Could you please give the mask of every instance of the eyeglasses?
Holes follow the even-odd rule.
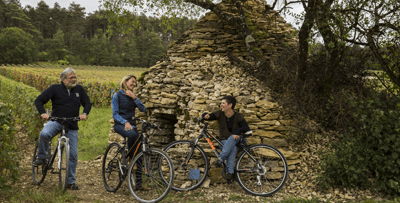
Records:
[[[66,79],[69,79],[67,80],[78,79],[76,78],[78,77],[74,76]]]

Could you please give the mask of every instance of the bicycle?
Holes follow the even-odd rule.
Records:
[[[69,163],[70,149],[69,142],[69,138],[65,136],[66,134],[66,125],[68,120],[76,121],[80,121],[79,117],[64,118],[58,117],[51,117],[47,120],[53,121],[62,120],[62,129],[58,132],[59,136],[58,141],[53,153],[51,155],[51,140],[49,147],[46,159],[45,164],[41,165],[36,165],[36,160],[38,160],[38,154],[39,140],[36,144],[33,156],[32,165],[32,171],[33,179],[35,184],[40,185],[44,180],[47,174],[47,171],[50,170],[52,174],[59,174],[59,188],[65,191],[68,185]],[[53,164],[57,157],[57,171]]]
[[[288,174],[288,166],[285,158],[281,152],[272,146],[265,144],[257,144],[248,146],[242,138],[238,145],[238,153],[241,149],[243,151],[238,157],[235,165],[234,176],[239,185],[248,193],[258,196],[268,196],[277,192],[285,184]],[[178,191],[186,191],[193,190],[201,186],[205,180],[209,169],[209,160],[207,155],[199,143],[200,138],[205,138],[217,158],[219,154],[210,139],[210,137],[217,141],[219,145],[224,146],[221,142],[207,130],[208,123],[202,117],[197,120],[197,124],[203,123],[204,126],[199,136],[192,140],[181,140],[172,142],[163,149],[168,153],[174,164],[176,174],[172,189]],[[223,178],[225,178],[225,162],[223,171],[221,171]],[[245,133],[251,135],[251,131]]]
[[[149,144],[149,138],[146,132],[152,129],[157,129],[162,130],[155,124],[153,124],[141,119],[133,117],[132,119],[142,123],[142,132],[132,147],[128,150],[126,138],[124,138],[123,146],[116,142],[110,144],[107,148],[104,155],[102,165],[102,175],[104,184],[107,191],[115,193],[120,187],[125,178],[129,176],[128,181],[129,190],[134,197],[139,201],[148,203],[161,201],[170,191],[174,177],[174,170],[172,162],[168,155],[163,150],[152,148]],[[145,186],[152,189],[149,191],[143,190],[143,186],[141,189],[141,184],[145,184]],[[129,157],[133,152],[133,156],[128,167],[128,161]],[[139,147],[142,147],[142,152],[138,153]],[[136,177],[133,176],[135,172]]]

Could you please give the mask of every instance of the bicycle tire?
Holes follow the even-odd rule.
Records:
[[[122,168],[124,156],[124,151],[120,149],[122,148],[120,144],[115,142],[110,144],[107,148],[103,157],[102,168],[102,176],[104,185],[107,191],[112,192],[116,192],[120,187],[125,178],[125,176],[121,173],[120,169]]]
[[[257,196],[269,196],[275,193],[281,189],[285,183],[288,175],[288,167],[287,162],[285,158],[281,152],[274,147],[266,144],[255,144],[246,149],[262,166],[261,170],[257,167],[255,162],[251,159],[250,159],[248,154],[244,150],[240,155],[238,159],[235,167],[236,173],[236,179],[241,187],[248,193]],[[256,180],[259,176],[260,180]]]
[[[141,202],[147,203],[151,203],[158,202],[165,198],[171,189],[174,177],[174,166],[171,159],[169,157],[164,151],[157,149],[149,149],[145,152],[141,152],[136,156],[134,158],[128,169],[128,183],[129,189],[133,197],[137,200]],[[151,189],[149,190],[143,189],[143,185],[144,186]],[[147,168],[143,170],[145,166],[145,160],[147,164]],[[137,180],[139,176],[143,180]],[[135,165],[136,165],[136,169],[133,169]]]
[[[174,165],[175,169],[175,177],[172,189],[176,191],[187,191],[196,189],[202,185],[206,178],[209,168],[209,163],[208,158],[206,154],[202,148],[198,145],[191,147],[191,141],[187,140],[178,140],[180,141],[175,141],[166,146],[164,150],[170,157]],[[195,170],[199,170],[199,177],[195,179],[190,179],[190,174],[191,169]],[[187,158],[192,148],[193,150],[192,156],[191,156],[187,165],[185,165],[186,158]],[[196,160],[191,161],[194,157]]]
[[[68,183],[69,169],[70,171],[69,164],[70,152],[70,148],[68,143],[64,141],[64,143],[60,143],[60,152],[59,152],[61,156],[59,157],[60,161],[59,169],[59,189],[63,190],[64,191],[67,189]]]
[[[36,161],[38,158],[38,152],[39,142],[37,142],[34,150],[32,162],[32,172],[33,180],[36,185],[40,185],[44,180],[47,174],[47,164],[40,165],[36,165]]]

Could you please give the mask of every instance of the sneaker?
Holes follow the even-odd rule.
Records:
[[[36,159],[35,164],[38,165],[44,165],[46,163],[46,159]]]
[[[226,173],[226,176],[225,176],[227,180],[232,180],[233,176],[233,173]]]
[[[213,165],[214,165],[218,168],[222,168],[223,164],[223,161],[218,158],[214,163],[213,161]]]
[[[72,184],[68,184],[67,189],[75,190],[79,190],[79,187],[74,183]]]

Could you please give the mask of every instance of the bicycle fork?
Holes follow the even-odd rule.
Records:
[[[61,145],[63,145],[67,148],[69,147],[68,142],[69,144],[69,138],[68,138],[64,136],[62,136],[62,137],[58,139],[59,144],[58,145],[58,158],[59,156],[58,163],[58,169],[61,170],[61,161],[62,157],[61,152],[62,154],[61,149]],[[70,151],[66,149],[65,152],[66,152]],[[68,161],[70,160],[65,160]]]

